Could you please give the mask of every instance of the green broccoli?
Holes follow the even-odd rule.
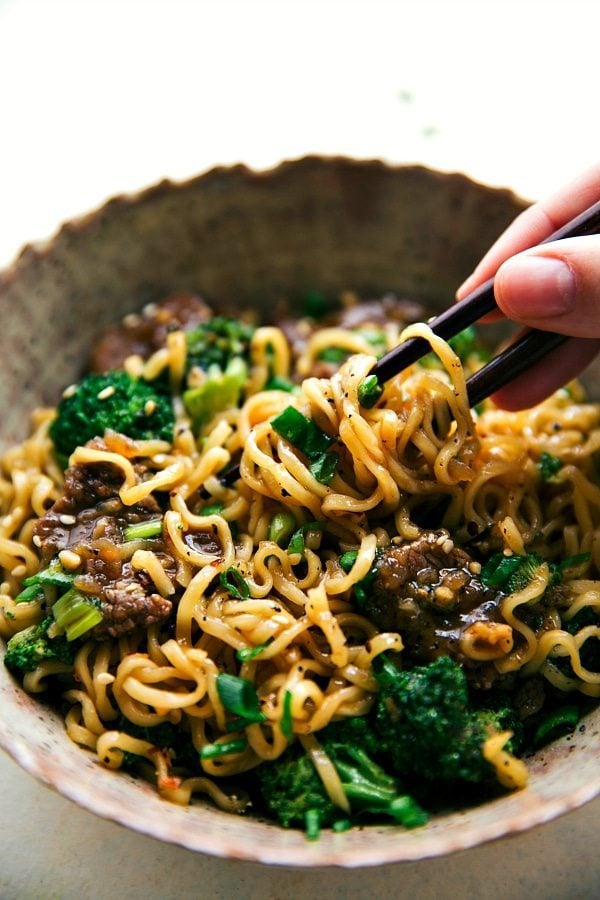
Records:
[[[184,405],[196,431],[213,418],[217,412],[238,406],[242,389],[248,377],[248,365],[241,357],[233,357],[223,371],[217,364],[210,365],[206,373],[206,377],[200,385],[185,390],[183,394]]]
[[[39,624],[29,627],[12,636],[8,642],[4,660],[6,667],[15,674],[22,674],[35,670],[42,661],[50,659],[56,659],[66,664],[72,664],[74,657],[73,648],[64,636],[60,635],[52,638],[48,636],[48,629],[54,622],[54,617],[48,617]]]
[[[319,743],[337,770],[345,794],[351,806],[350,822],[361,821],[364,814],[389,819],[408,828],[425,824],[427,816],[414,800],[402,792],[394,777],[387,773],[375,759],[380,741],[366,717],[355,717],[339,723],[331,724],[317,734]],[[317,837],[320,826],[336,825],[345,819],[345,813],[330,801],[320,777],[309,756],[302,751],[298,744],[294,744],[277,760],[263,764],[256,770],[263,798],[270,810],[284,827],[304,824],[308,837]]]
[[[376,675],[381,687],[375,708],[375,726],[399,776],[418,776],[430,782],[482,782],[494,779],[494,769],[482,754],[483,744],[493,731],[506,730],[506,722],[517,723],[509,710],[474,710],[470,705],[465,674],[458,664],[449,657],[441,657],[425,666],[399,672],[390,660],[380,657],[381,662]]]
[[[223,372],[234,358],[240,358],[248,362],[250,343],[254,330],[252,326],[234,319],[221,316],[216,316],[186,333],[187,351],[187,371],[195,367],[207,371],[212,366],[218,366]]]
[[[158,439],[169,441],[173,439],[174,415],[170,397],[142,379],[133,378],[123,370],[115,370],[102,374],[88,374],[71,390],[65,393],[58,406],[57,416],[50,426],[50,435],[59,454],[68,457],[77,447],[96,437],[101,437],[108,428],[135,439]]]
[[[186,334],[187,350],[186,372],[188,376],[192,370],[202,370],[205,374],[201,381],[196,377],[183,394],[184,405],[196,431],[213,418],[216,413],[238,405],[243,387],[247,380],[251,337],[254,330],[251,326],[226,317],[216,316]]]

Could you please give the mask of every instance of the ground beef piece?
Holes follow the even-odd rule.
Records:
[[[126,317],[121,325],[107,330],[94,346],[91,356],[89,367],[91,371],[100,373],[122,367],[126,357],[133,355],[139,355],[146,358],[165,345],[168,331],[182,327],[190,329],[212,318],[213,312],[202,299],[190,293],[180,292],[169,296],[159,304],[150,304],[141,315],[133,314]]]
[[[72,466],[65,473],[64,493],[48,512],[37,521],[35,529],[44,561],[49,563],[61,550],[69,549],[79,557],[81,562],[75,573],[74,587],[98,602],[103,613],[103,621],[89,634],[96,639],[121,636],[139,627],[145,628],[169,617],[173,603],[159,594],[145,571],[133,569],[130,560],[132,546],[123,540],[123,531],[129,525],[162,517],[162,510],[154,497],[150,496],[132,506],[124,506],[118,494],[123,478],[119,468],[110,464],[97,464]],[[153,539],[151,546],[171,581],[175,585],[176,567],[175,562],[162,538]],[[145,469],[136,465],[136,473],[142,479]]]
[[[160,507],[154,497],[150,496],[132,506],[125,506],[120,500],[118,492],[123,480],[122,472],[116,465],[100,463],[91,465],[75,465],[66,470],[63,494],[48,511],[35,525],[34,532],[38,539],[43,560],[47,562],[64,549],[76,549],[77,545],[102,538],[117,540],[124,526],[159,517],[162,513]],[[143,477],[143,469],[139,465],[136,469],[138,476]]]
[[[430,532],[409,543],[388,546],[381,551],[375,564],[376,575],[367,593],[364,612],[382,630],[399,631],[405,646],[404,655],[413,664],[424,664],[444,655],[451,656],[463,665],[468,677],[480,688],[490,687],[497,674],[490,662],[477,662],[465,657],[459,645],[462,632],[475,622],[502,622],[499,607],[501,596],[484,586],[477,576],[478,566],[467,553],[455,546],[446,532]]]
[[[100,640],[107,637],[115,638],[130,632],[139,627],[146,628],[153,624],[163,621],[170,615],[172,604],[170,600],[164,598],[153,589],[152,583],[144,571],[136,572],[128,562],[122,566],[120,577],[103,587],[98,597],[103,615],[103,621],[93,629],[91,636]]]

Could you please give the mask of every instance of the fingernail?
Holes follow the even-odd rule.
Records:
[[[463,299],[471,290],[477,283],[476,275],[474,271],[459,287],[456,291],[456,296],[457,300]]]
[[[506,315],[519,319],[562,316],[572,310],[576,296],[576,284],[572,270],[563,260],[553,257],[522,255],[507,261],[498,271],[495,281],[495,294]]]

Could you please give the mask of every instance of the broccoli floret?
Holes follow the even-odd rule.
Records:
[[[480,782],[492,779],[495,771],[482,754],[483,744],[494,730],[505,730],[502,712],[473,710],[470,705],[465,674],[457,663],[449,657],[442,657],[427,665],[400,672],[389,660],[383,661],[377,675],[381,688],[375,708],[375,726],[383,741],[400,776],[419,776],[429,781],[455,782],[459,781]]]
[[[196,431],[213,418],[216,413],[238,405],[243,387],[248,377],[250,342],[254,329],[247,324],[225,317],[219,316],[201,324],[186,334],[187,349],[186,372],[197,371],[194,380],[183,394],[184,405]],[[204,372],[204,377],[199,382],[197,370]]]
[[[25,629],[12,636],[8,642],[4,660],[6,667],[14,673],[21,674],[35,670],[43,660],[56,659],[66,664],[72,664],[74,657],[73,647],[69,645],[65,637],[60,635],[52,638],[48,637],[48,630],[54,621],[53,617],[48,617],[39,624]]]
[[[351,807],[350,821],[360,820],[366,814],[382,818],[390,818],[406,827],[413,827],[425,824],[427,816],[414,800],[401,791],[395,778],[387,772],[376,759],[380,742],[369,721],[363,717],[356,717],[326,727],[317,734],[318,741],[336,769]],[[302,825],[312,830],[314,836],[315,826],[334,825],[344,818],[345,813],[330,801],[321,779],[310,758],[296,744],[291,747],[277,760],[262,764],[257,771],[263,798],[271,811],[283,826]]]
[[[333,804],[326,793],[323,783],[309,757],[295,744],[284,752],[277,760],[262,763],[256,770],[262,796],[270,811],[283,827],[305,826],[308,814],[317,815],[320,826],[326,826],[343,817],[343,811]]]
[[[206,377],[200,385],[184,391],[183,399],[186,410],[192,421],[193,427],[196,431],[213,418],[216,413],[237,406],[239,402],[242,389],[247,379],[248,369],[246,362],[241,357],[233,357],[224,371],[216,364],[210,366],[206,372]]]
[[[102,436],[108,428],[135,439],[159,439],[169,441],[173,440],[174,416],[171,400],[167,394],[156,390],[149,382],[134,378],[121,369],[102,374],[88,374],[59,402],[57,416],[50,426],[50,435],[58,453],[68,457],[77,447],[96,437]]]
[[[240,358],[248,362],[250,342],[254,331],[252,326],[227,317],[217,316],[186,333],[187,351],[187,370],[196,367],[208,372],[211,366],[218,366],[222,371],[226,370],[230,362],[235,358]]]

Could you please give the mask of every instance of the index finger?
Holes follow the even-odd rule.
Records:
[[[490,248],[470,276],[459,288],[456,295],[457,299],[461,299],[489,278],[493,277],[501,264],[510,257],[524,250],[534,247],[567,222],[586,209],[600,198],[600,162],[596,164],[546,200],[534,204],[518,216]]]

